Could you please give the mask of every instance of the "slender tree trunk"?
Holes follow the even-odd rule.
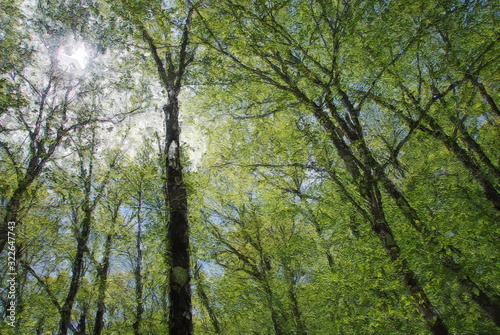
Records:
[[[78,324],[77,331],[77,335],[87,335],[86,330],[86,326],[87,314],[88,308],[86,304],[83,307],[80,318]]]
[[[19,211],[21,210],[21,205],[22,199],[25,193],[29,187],[33,182],[35,180],[35,176],[33,176],[28,172],[25,178],[21,181],[8,202],[6,208],[6,213],[3,221],[0,227],[0,255],[4,249],[6,243],[8,239],[8,222],[16,222],[16,229],[19,229],[21,224],[18,220]]]
[[[296,282],[293,272],[285,266],[285,269],[288,282],[288,294],[291,304],[293,317],[297,328],[296,334],[301,335],[307,335],[306,326],[302,314],[300,310],[296,292]]]
[[[232,253],[248,267],[247,269],[238,268],[238,270],[242,270],[248,274],[261,286],[266,298],[267,306],[270,312],[273,326],[276,335],[284,335],[279,316],[274,306],[273,293],[268,280],[268,274],[271,269],[271,265],[268,259],[264,255],[260,240],[258,236],[256,241],[246,236],[246,242],[251,244],[254,248],[258,250],[260,255],[260,267],[258,261],[253,261],[248,257],[239,252],[236,248],[222,238],[221,234],[217,231],[217,236],[222,243],[227,247],[228,252]]]
[[[429,116],[425,118],[427,120],[432,130],[425,127],[420,128],[443,143],[449,151],[455,155],[455,156],[471,174],[473,178],[477,181],[483,190],[485,196],[493,205],[496,210],[500,213],[500,194],[488,177],[474,161],[469,155],[454,139],[447,135],[434,119]]]
[[[329,269],[330,269],[332,273],[335,273],[334,265],[335,265],[334,259],[329,249],[329,246],[324,242],[322,234],[323,234],[323,230],[320,226],[315,216],[312,212],[313,211],[309,211],[309,215],[311,216],[311,219],[315,228],[318,238],[320,242],[320,246],[324,253],[327,259],[329,265]]]
[[[278,315],[275,308],[274,309],[273,296],[272,291],[266,278],[264,278],[261,282],[265,292],[268,306],[270,312],[273,325],[275,332],[276,335],[283,335],[284,333],[281,327],[281,326]],[[267,275],[263,274],[264,277]]]
[[[338,134],[338,129],[320,107],[313,103],[309,102],[313,107],[314,114],[319,121],[330,136],[332,142],[345,164],[354,181],[358,186],[358,190],[361,196],[366,199],[369,205],[369,211],[373,218],[371,227],[374,232],[378,237],[394,263],[400,256],[400,249],[385,218],[379,193],[378,188],[372,174],[372,169],[376,171],[375,161],[366,145],[362,136],[362,132],[358,123],[352,124],[348,127],[346,121],[344,121],[337,115],[335,106],[330,105],[331,112],[339,123],[341,123],[345,131],[344,136],[348,137],[351,142],[356,143],[360,150],[363,158],[363,162],[357,159],[350,148]],[[409,267],[406,261],[402,259],[398,271],[403,277],[405,285],[414,299],[426,325],[433,334],[439,335],[449,334],[446,326],[434,307],[428,298],[413,272]],[[360,172],[359,168],[363,169],[363,176]]]
[[[408,289],[410,294],[413,298],[422,316],[424,321],[429,329],[434,334],[450,334],[441,316],[437,313],[435,308],[428,298],[417,278],[415,274],[410,268],[405,258],[400,260],[400,249],[393,234],[391,229],[386,220],[382,205],[381,195],[379,191],[378,186],[369,173],[369,171],[365,171],[365,178],[367,181],[367,199],[369,203],[370,210],[373,216],[371,227],[373,231],[379,238],[390,257],[392,262],[400,261],[397,267],[399,271],[403,276],[403,281]]]
[[[90,234],[90,230],[92,219],[92,209],[87,205],[85,205],[85,216],[82,222],[82,227],[77,242],[77,252],[74,259],[72,267],[72,276],[68,293],[61,311],[61,318],[59,324],[59,335],[67,335],[68,328],[71,321],[71,315],[76,295],[79,289],[81,282],[82,271],[84,262],[84,255],[87,250],[87,242]]]
[[[44,330],[45,320],[45,316],[42,316],[41,319],[38,320],[36,328],[36,335],[42,335],[44,334]]]
[[[6,213],[3,221],[0,225],[0,253],[1,255],[7,241],[8,233],[8,222],[16,222],[16,226],[20,226],[22,222],[18,222],[18,216],[21,209],[22,198],[29,187],[40,175],[44,166],[48,160],[54,153],[56,149],[63,139],[62,132],[62,128],[58,129],[59,134],[48,150],[45,149],[44,142],[48,139],[46,138],[37,140],[32,137],[32,141],[30,145],[31,156],[25,173],[18,185],[7,205],[6,209]]]
[[[98,269],[99,283],[97,303],[97,308],[95,320],[94,331],[94,335],[100,335],[103,329],[104,325],[105,302],[105,298],[107,286],[107,282],[109,271],[112,240],[112,234],[107,234],[106,238],[104,256],[103,260]]]
[[[488,317],[500,328],[500,297],[493,293],[494,289],[486,285],[486,290],[475,283],[459,264],[457,264],[451,255],[454,254],[460,256],[461,252],[458,250],[449,246],[445,246],[439,253],[440,259],[444,266],[454,272],[458,281],[462,287],[478,305],[482,308],[486,315]]]
[[[353,133],[346,132],[351,135],[350,140],[353,141],[362,140],[358,142],[365,163],[373,169],[377,180],[381,182],[384,188],[394,201],[416,230],[421,233],[432,245],[436,246],[440,237],[439,233],[430,231],[422,222],[417,213],[403,195],[389,178],[382,167],[375,159],[361,136],[362,132],[359,127],[355,133],[358,137],[352,137]],[[456,254],[461,252],[451,245],[447,245],[438,252],[440,260],[444,266],[455,272],[458,281],[462,287],[471,297],[484,310],[485,314],[495,322],[500,327],[499,321],[500,309],[500,298],[494,294],[493,290],[489,290],[489,295],[478,285],[474,282],[460,265],[455,262],[453,258],[447,255],[446,251]],[[420,129],[443,142],[448,149],[464,164],[483,188],[488,199],[495,205],[500,198],[493,185],[488,178],[473,161],[466,151],[461,148],[455,140],[445,134],[442,128],[437,124],[433,118],[427,115],[420,110],[421,114],[431,127],[431,129],[419,125]]]
[[[344,93],[343,103],[355,121],[351,126],[357,131],[350,132],[348,127],[344,126],[346,135],[350,140],[355,142],[360,139],[359,145],[365,162],[374,169],[375,175],[382,184],[386,191],[393,199],[416,230],[423,234],[433,246],[437,246],[439,235],[428,230],[421,222],[416,211],[412,207],[403,195],[389,178],[382,167],[374,158],[362,137],[361,127],[355,118],[358,114]],[[420,129],[443,142],[448,149],[460,160],[482,187],[487,199],[493,204],[500,213],[500,195],[489,179],[474,162],[465,150],[461,148],[455,140],[448,136],[432,117],[428,115],[418,106],[418,102],[413,98],[414,103],[423,119],[429,123],[431,129],[418,125]],[[461,251],[448,244],[438,252],[440,259],[444,266],[455,272],[458,281],[475,302],[482,307],[486,314],[490,318],[500,327],[499,320],[500,310],[499,299],[490,289],[490,294],[486,294],[469,276],[462,267],[446,254],[447,250],[456,254]],[[477,85],[494,110],[496,106],[492,99],[476,80]],[[410,128],[416,127],[409,122]],[[465,136],[464,128],[461,133]],[[358,137],[352,137],[353,133]],[[493,169],[494,175],[497,169]],[[393,106],[388,107],[394,110]]]
[[[495,322],[500,327],[499,319],[500,311],[499,298],[492,292],[488,294],[470,278],[463,268],[450,257],[446,255],[446,249],[455,254],[461,252],[451,245],[447,245],[438,252],[439,258],[443,265],[453,271],[462,287],[480,307],[484,310],[485,314]],[[376,176],[383,186],[385,190],[391,197],[416,230],[422,234],[433,246],[437,246],[440,235],[429,230],[423,224],[416,211],[388,177],[384,171],[382,166],[374,159],[369,150],[362,141],[361,145],[362,151],[368,164],[373,167]],[[446,142],[447,147],[452,148],[458,152],[462,158],[472,166],[477,167],[464,150],[458,146],[458,144],[445,134],[437,124],[433,122],[433,126],[439,132],[432,132],[432,136],[439,136],[439,138]],[[477,168],[476,173],[482,173]],[[487,179],[486,181],[491,186],[492,186]],[[428,129],[422,126],[421,129]]]
[[[199,297],[203,306],[207,311],[212,325],[216,334],[221,334],[221,328],[216,314],[210,303],[209,299],[205,291],[204,284],[200,274],[201,270],[197,267],[198,270],[194,272],[194,277],[197,282],[196,289]]]
[[[142,182],[139,187],[138,204],[137,222],[136,245],[136,250],[137,254],[136,259],[136,265],[134,270],[136,298],[136,320],[133,325],[134,333],[136,335],[140,335],[140,331],[142,319],[142,315],[144,311],[143,302],[143,295],[142,272],[142,237],[141,233],[142,229],[142,218],[141,214],[142,204]]]
[[[461,135],[463,141],[467,146],[471,150],[477,154],[480,163],[485,165],[491,174],[494,175],[497,180],[500,181],[500,169],[494,166],[494,165],[486,154],[482,148],[473,138],[468,132],[464,125],[462,121],[461,121],[456,118],[451,119],[458,125]]]
[[[500,111],[492,96],[488,93],[485,87],[482,83],[479,82],[477,78],[470,77],[470,79],[473,85],[476,86],[479,91],[483,97],[487,102],[494,113],[499,117],[500,117]]]
[[[500,299],[494,294],[491,289],[488,293],[484,290],[472,280],[460,264],[457,263],[452,257],[447,254],[448,251],[453,254],[460,254],[460,251],[450,245],[445,245],[438,253],[439,259],[444,266],[454,272],[459,282],[463,288],[471,297],[485,312],[487,316],[493,320],[498,327],[500,327],[500,307],[499,303]],[[405,198],[391,181],[384,175],[382,178],[382,183],[387,193],[391,196],[403,213],[412,224],[412,226],[424,236],[432,246],[437,246],[440,235],[432,232],[422,225],[418,215]]]

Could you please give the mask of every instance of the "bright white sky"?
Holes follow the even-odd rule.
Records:
[[[59,51],[58,58],[60,62],[64,65],[68,66],[72,64],[77,68],[83,69],[86,67],[88,60],[88,55],[85,46],[82,42],[75,51],[73,47],[73,52],[69,55],[65,53],[62,48]]]
[[[85,48],[84,44],[79,45],[81,46],[69,57],[73,58],[79,62],[82,68],[85,68],[88,59],[87,56],[88,56]]]

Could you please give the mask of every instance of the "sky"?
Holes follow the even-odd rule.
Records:
[[[88,55],[84,43],[79,43],[68,48],[72,51],[69,55],[64,52],[63,48],[58,49],[58,58],[60,62],[64,65],[69,66],[74,66],[79,69],[83,69],[86,67],[88,60]]]

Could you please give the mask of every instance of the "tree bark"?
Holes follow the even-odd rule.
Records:
[[[75,87],[68,88],[62,104],[57,106],[51,106],[47,114],[45,102],[50,91],[55,77],[51,76],[47,85],[43,90],[38,112],[38,117],[33,128],[30,128],[26,123],[25,125],[29,133],[30,143],[29,147],[30,153],[29,160],[25,173],[21,178],[20,168],[16,167],[17,176],[19,182],[17,187],[7,205],[6,214],[3,221],[0,225],[0,255],[4,249],[7,239],[7,232],[8,222],[13,221],[19,226],[22,222],[17,222],[23,196],[29,187],[40,175],[45,165],[53,155],[61,143],[64,137],[73,129],[79,125],[83,125],[90,122],[90,119],[79,124],[74,124],[71,126],[67,126],[67,108],[70,103],[68,99],[70,93]],[[52,118],[56,113],[62,117],[61,123],[57,127],[51,128],[52,122],[47,122],[46,126],[41,126],[43,118]],[[5,144],[0,142],[1,146],[6,150],[12,161],[14,160]],[[56,133],[55,138],[51,138],[50,133]]]
[[[447,249],[451,253],[456,254],[461,252],[451,245],[447,245],[438,252],[439,259],[444,266],[454,272],[458,281],[462,287],[483,310],[488,317],[494,321],[497,326],[500,327],[500,298],[495,295],[492,291],[488,293],[473,281],[465,271],[462,266],[456,263],[454,259],[446,254]],[[375,164],[375,173],[386,191],[391,197],[416,230],[422,234],[428,240],[431,245],[436,246],[440,237],[440,234],[432,232],[423,225],[417,213],[404,196],[387,176],[380,165],[372,157],[372,163]],[[458,155],[464,165],[470,167],[469,171],[474,171],[479,174],[483,174],[480,170],[467,154],[451,137],[447,136],[437,124],[433,122],[436,132],[434,132],[425,127],[418,127],[442,141],[449,150]],[[494,187],[483,175],[478,177],[485,183],[488,190]]]
[[[170,325],[170,335],[176,335],[192,334],[191,290],[190,282],[189,228],[188,223],[188,210],[186,188],[183,178],[183,173],[180,158],[180,131],[178,118],[179,110],[177,95],[168,102],[164,109],[167,125],[167,139],[166,143],[167,153],[166,161],[167,169],[167,203],[169,211],[169,220],[167,232],[168,247],[171,267],[169,271]]]
[[[292,309],[292,314],[296,324],[297,330],[296,334],[301,335],[307,335],[306,326],[302,314],[300,310],[296,292],[296,288],[297,284],[294,277],[294,273],[285,265],[284,266],[286,275],[288,283],[288,296],[290,300]]]
[[[367,201],[369,211],[373,218],[371,225],[372,230],[379,238],[390,257],[393,263],[400,257],[400,250],[385,217],[377,184],[372,173],[372,169],[377,171],[378,166],[374,166],[375,161],[361,136],[362,131],[356,128],[356,124],[351,124],[354,130],[344,134],[352,142],[357,144],[363,157],[363,162],[356,159],[351,149],[337,134],[337,129],[329,118],[323,114],[321,110],[318,106],[314,105],[314,114],[329,134],[331,139],[339,154],[345,163],[354,181],[358,186],[358,190],[361,196]],[[449,334],[446,326],[423,290],[414,273],[409,267],[406,261],[402,260],[398,270],[403,277],[403,281],[413,298],[429,330],[434,334]],[[362,168],[363,174],[360,173],[359,168]],[[336,113],[335,108],[330,111]]]
[[[196,288],[199,297],[203,306],[207,311],[212,325],[216,334],[221,334],[221,328],[216,314],[210,303],[209,299],[205,291],[204,285],[200,273],[201,269],[197,265],[197,270],[194,272],[194,276],[197,282]]]
[[[77,250],[72,267],[72,276],[68,293],[64,304],[61,309],[61,316],[59,324],[59,335],[67,335],[67,331],[71,320],[71,315],[76,295],[79,289],[81,283],[81,279],[84,260],[84,255],[87,250],[87,243],[90,233],[90,228],[92,220],[92,209],[87,207],[85,210],[85,216],[82,222],[82,227],[77,242]]]
[[[15,222],[17,227],[19,225],[18,216],[21,209],[22,198],[26,192],[29,187],[33,182],[37,176],[34,175],[28,171],[23,179],[15,190],[13,194],[6,207],[6,213],[3,221],[0,227],[0,255],[3,250],[8,239],[8,222]]]
[[[450,334],[440,315],[436,312],[435,308],[428,298],[419,282],[414,272],[410,269],[406,259],[401,259],[398,265],[399,271],[402,275],[404,284],[409,290],[410,295],[412,296],[422,316],[424,321],[429,329],[434,334]],[[392,262],[397,262],[400,258],[400,249],[390,227],[387,222],[383,211],[381,197],[378,187],[373,181],[369,181],[373,183],[371,186],[369,199],[370,203],[371,211],[374,217],[372,224],[372,229],[379,238],[390,257]]]
[[[469,155],[452,137],[448,136],[432,117],[426,115],[425,120],[428,122],[431,129],[424,127],[419,128],[442,142],[449,151],[455,155],[455,156],[471,174],[473,178],[477,181],[482,189],[485,196],[493,205],[496,210],[500,213],[500,194],[488,177],[474,161]]]
[[[105,302],[105,298],[107,286],[107,281],[109,272],[112,238],[112,234],[107,234],[106,238],[104,256],[103,260],[98,269],[99,283],[97,304],[97,308],[95,320],[94,331],[94,335],[100,335],[103,329],[104,325]]]
[[[84,305],[82,311],[81,310],[81,315],[78,323],[77,332],[76,334],[79,335],[87,335],[86,330],[87,311],[87,305]]]
[[[190,264],[188,210],[186,187],[183,177],[183,170],[180,155],[180,138],[179,105],[178,99],[187,66],[193,59],[193,54],[188,54],[188,47],[190,40],[190,34],[189,30],[194,9],[191,5],[188,11],[186,19],[183,25],[177,64],[175,64],[171,52],[167,51],[165,57],[167,68],[158,54],[157,48],[153,39],[145,28],[139,22],[144,39],[147,43],[157,67],[157,71],[161,82],[168,93],[168,101],[163,108],[166,126],[165,161],[167,172],[167,194],[165,194],[169,217],[167,231],[168,255],[170,260],[169,279],[169,335],[189,335],[193,333],[191,291],[190,283],[191,279]]]
[[[58,335],[67,335],[67,330],[70,325],[72,309],[81,283],[81,278],[83,274],[84,256],[88,249],[87,244],[90,234],[91,228],[93,221],[93,214],[102,196],[109,179],[111,171],[115,166],[118,156],[115,156],[105,177],[96,190],[92,186],[94,176],[92,159],[90,162],[87,170],[85,170],[82,161],[80,166],[81,172],[80,176],[85,190],[84,199],[81,208],[83,212],[83,217],[80,230],[77,235],[77,250],[72,267],[72,276],[68,293],[64,304],[61,309],[61,318],[59,324],[59,331]],[[92,135],[92,155],[94,155],[96,147],[95,138],[95,132]],[[95,197],[92,201],[91,197],[93,192],[96,192]]]
[[[358,186],[358,191],[368,204],[368,210],[372,216],[371,225],[372,230],[379,238],[390,257],[392,262],[398,260],[400,253],[400,249],[386,220],[382,205],[381,197],[375,176],[382,181],[384,186],[394,186],[383,171],[381,166],[373,157],[365,142],[360,124],[357,118],[359,113],[354,109],[346,94],[339,89],[344,103],[351,116],[344,119],[339,115],[333,103],[327,103],[331,114],[340,125],[341,130],[337,128],[326,114],[315,103],[309,102],[313,107],[313,114],[324,127],[351,175],[354,183]],[[403,277],[403,281],[411,294],[429,330],[434,334],[449,334],[448,329],[423,290],[414,273],[409,267],[406,260],[402,260],[398,270]],[[363,161],[356,159],[352,150],[337,133],[339,132],[356,145]],[[402,196],[398,200],[398,205],[405,206],[406,211],[414,211]]]
[[[265,278],[266,274],[264,273],[262,278],[261,279],[261,283],[265,293],[269,310],[271,314],[271,319],[273,324],[274,330],[276,335],[283,335],[284,333],[281,326],[278,315],[275,308],[274,307],[272,290],[271,289],[268,282],[267,283],[267,278]]]
[[[134,335],[140,335],[140,331],[142,319],[142,315],[144,311],[143,302],[143,294],[142,271],[142,234],[141,236],[142,228],[142,218],[141,214],[142,204],[142,182],[139,186],[138,203],[137,221],[136,246],[136,250],[137,254],[136,259],[136,265],[134,270],[136,298],[136,320],[132,326],[134,331]]]
[[[500,169],[495,166],[494,165],[481,147],[468,132],[462,120],[452,117],[452,121],[456,123],[459,128],[461,134],[461,138],[463,142],[467,145],[468,149],[473,151],[478,157],[480,163],[485,165],[491,174],[500,182]]]
[[[500,111],[492,96],[488,93],[484,85],[478,81],[478,78],[474,78],[471,75],[470,80],[474,86],[476,86],[479,91],[483,97],[487,102],[494,113],[499,117],[500,117]]]
[[[439,259],[444,266],[454,272],[458,281],[462,287],[483,310],[487,316],[491,319],[500,327],[499,321],[500,309],[500,299],[491,289],[488,293],[473,281],[463,268],[462,266],[455,262],[453,258],[447,255],[446,251],[455,254],[460,254],[460,250],[450,245],[447,245],[437,252]],[[386,174],[383,167],[376,161],[364,141],[358,141],[365,163],[373,168],[375,176],[400,209],[410,222],[412,226],[426,238],[432,246],[436,246],[440,237],[439,233],[430,231],[422,222],[415,210]],[[426,114],[423,110],[419,109],[422,118],[428,122],[432,129],[425,127],[420,124],[416,126],[421,130],[442,141],[449,150],[456,155],[459,160],[464,164],[478,181],[485,191],[489,191],[494,196],[486,198],[495,203],[496,197],[496,192],[493,185],[471,158],[464,149],[462,149],[454,139],[444,133],[443,129],[438,125],[432,117]],[[350,140],[355,141],[360,138],[351,136]],[[359,128],[355,134],[363,134]],[[412,128],[412,124],[403,116],[403,117]],[[394,107],[389,105],[389,109],[396,110]],[[462,134],[465,130],[466,129],[462,129]],[[415,108],[419,108],[417,104]]]
[[[446,249],[455,254],[460,253],[459,250],[450,245],[446,245],[442,250],[438,251],[441,263],[447,268],[453,271],[462,287],[471,297],[484,311],[486,315],[491,319],[500,327],[499,319],[500,311],[499,299],[493,292],[487,293],[474,282],[464,270],[462,266],[455,262],[452,257],[446,256]],[[423,225],[417,213],[404,196],[387,176],[382,167],[373,157],[367,147],[363,144],[363,152],[370,165],[374,167],[375,174],[377,178],[382,184],[384,188],[410,222],[414,228],[424,236],[432,245],[436,246],[440,237],[440,234],[432,232]],[[432,118],[425,116],[424,118],[430,121],[434,131],[430,131],[425,127],[419,127],[420,129],[425,130],[440,139],[450,151],[454,150],[467,164],[467,165],[477,173],[482,173],[464,150],[451,137],[447,136]],[[479,178],[489,187],[493,187],[484,174]]]

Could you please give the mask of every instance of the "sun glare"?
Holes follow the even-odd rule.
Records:
[[[88,55],[84,44],[82,43],[69,48],[60,49],[58,54],[58,58],[61,63],[62,64],[70,68],[79,69],[83,69],[86,67],[88,60]]]
[[[86,67],[88,58],[86,57],[88,56],[85,48],[84,44],[81,44],[77,50],[71,55],[69,56],[71,57],[78,61],[82,69]]]

